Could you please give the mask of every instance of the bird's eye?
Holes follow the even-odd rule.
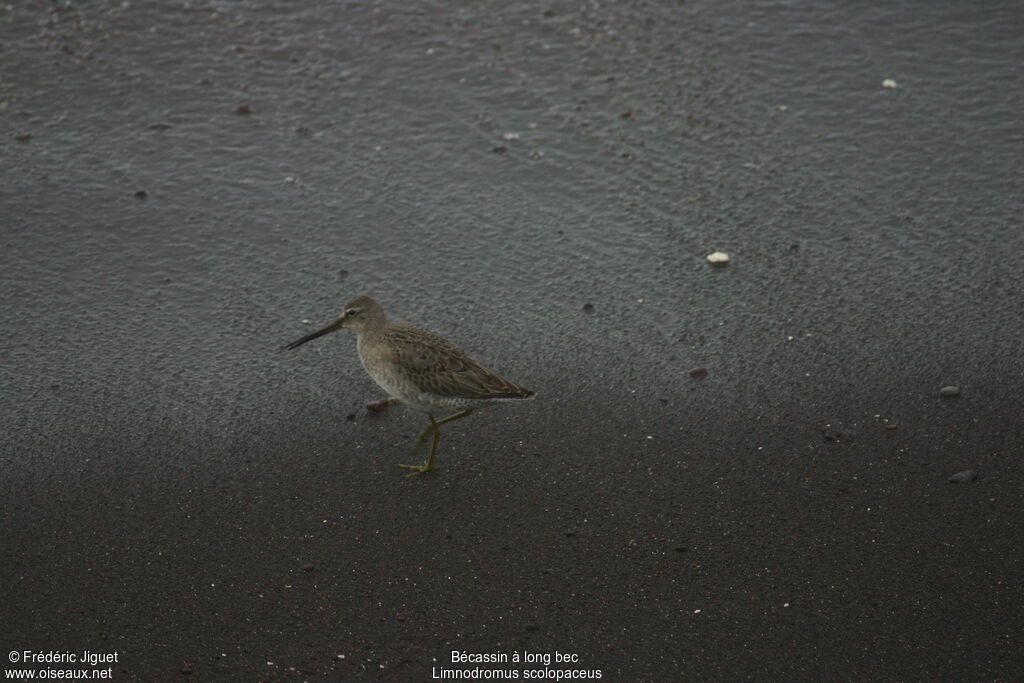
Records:
[[[346,312],[346,316],[350,317],[358,315],[361,311],[358,309],[348,309]]]

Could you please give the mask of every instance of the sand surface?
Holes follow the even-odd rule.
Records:
[[[1024,302],[1021,3],[727,2],[96,2],[17,2],[0,8],[0,434],[0,651],[117,653],[114,680],[427,680],[444,669],[601,670],[604,680],[1010,680],[1020,676]],[[534,402],[482,412],[447,426],[436,473],[407,480],[398,468],[424,419],[401,405],[374,415],[364,405],[383,396],[358,364],[353,337],[345,332],[284,353],[280,347],[333,319],[349,297],[371,292],[393,317],[439,332],[538,396]],[[574,654],[576,663],[452,663],[452,652]],[[723,268],[704,260],[714,250],[731,255]]]

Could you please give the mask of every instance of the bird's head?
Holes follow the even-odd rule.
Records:
[[[286,349],[293,349],[319,337],[343,328],[353,329],[358,333],[386,324],[387,320],[382,308],[374,299],[367,295],[359,295],[348,302],[340,315],[331,323],[321,329],[287,345]]]

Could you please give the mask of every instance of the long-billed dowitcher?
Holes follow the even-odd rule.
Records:
[[[413,451],[418,450],[429,434],[433,436],[428,458],[422,465],[399,465],[414,471],[406,476],[413,476],[433,469],[442,424],[467,416],[474,410],[495,403],[534,398],[534,393],[506,380],[474,360],[443,337],[407,324],[389,321],[381,306],[372,297],[361,295],[351,300],[333,323],[286,346],[289,350],[341,328],[351,328],[357,332],[357,350],[363,365],[370,377],[392,397],[428,415],[430,421],[414,442]],[[458,411],[439,420],[433,418],[436,413],[453,409]]]

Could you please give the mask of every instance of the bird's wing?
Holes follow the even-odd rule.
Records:
[[[385,334],[390,359],[399,366],[419,389],[442,397],[483,399],[488,398],[527,398],[534,394],[508,381],[469,357],[457,347],[438,335],[405,324],[394,324]]]

